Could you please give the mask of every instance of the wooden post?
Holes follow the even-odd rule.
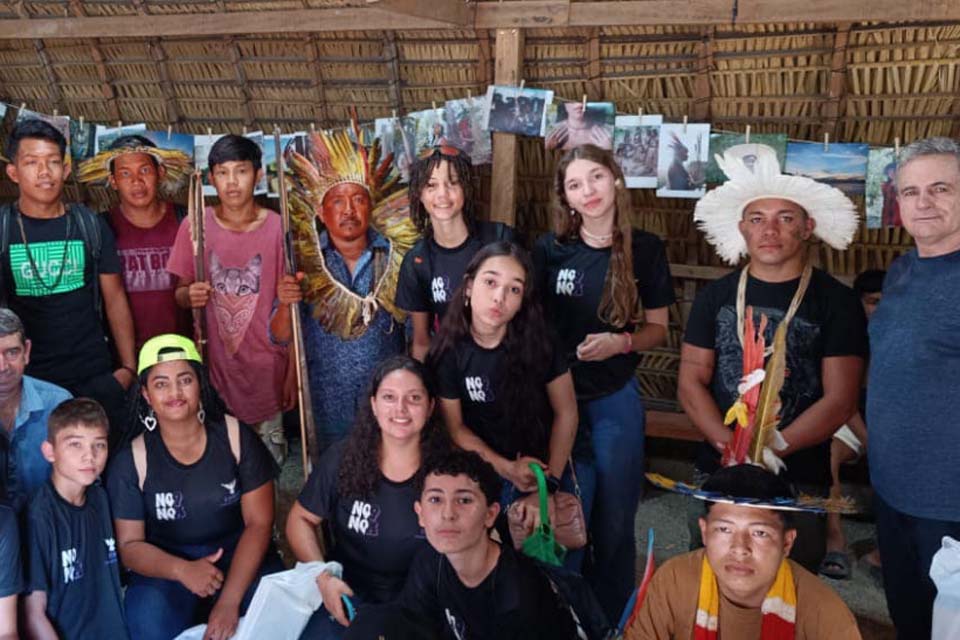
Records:
[[[493,135],[493,158],[491,220],[516,226],[516,213],[518,145],[516,135],[496,132]],[[524,50],[524,31],[518,28],[497,29],[495,49],[495,85],[519,86],[522,77]]]
[[[829,134],[831,140],[836,140],[838,136],[838,124],[845,111],[845,106],[847,75],[847,49],[849,40],[851,24],[847,23],[838,24],[831,60],[831,71],[829,89],[829,94],[821,109],[822,124],[819,139],[823,139],[824,134]]]
[[[693,107],[691,115],[694,122],[704,122],[710,120],[712,109],[712,89],[710,81],[710,74],[715,68],[713,53],[713,41],[715,33],[715,27],[710,26],[704,28],[701,32],[701,44],[696,65],[697,74],[694,80],[694,86]]]

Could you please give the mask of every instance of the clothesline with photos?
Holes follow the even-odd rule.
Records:
[[[359,126],[365,140],[379,138],[384,149],[394,154],[394,165],[405,183],[410,169],[420,150],[447,143],[466,152],[476,166],[492,162],[491,131],[543,138],[546,150],[565,150],[588,142],[612,151],[623,171],[628,189],[655,189],[659,197],[696,198],[704,196],[708,184],[720,184],[726,179],[713,157],[733,147],[747,160],[756,153],[741,145],[767,145],[775,151],[785,173],[803,175],[834,185],[849,195],[865,195],[867,228],[901,225],[893,185],[900,139],[891,147],[872,147],[864,143],[813,141],[788,139],[786,134],[752,134],[749,124],[744,133],[712,129],[710,123],[692,122],[666,123],[660,114],[645,114],[641,108],[635,116],[617,112],[614,102],[572,101],[554,98],[553,90],[527,87],[522,80],[518,86],[490,85],[485,94],[431,104],[431,108],[373,120]],[[71,153],[67,161],[79,162],[96,154],[122,135],[140,134],[163,148],[177,148],[192,156],[204,173],[205,195],[216,194],[207,179],[207,158],[210,148],[223,134],[208,129],[207,135],[174,132],[171,125],[164,131],[150,131],[144,123],[110,126],[56,114],[43,114],[0,101],[0,121],[13,109],[17,119],[29,117],[44,119],[66,135]],[[265,176],[256,187],[255,194],[277,197],[275,146],[263,131],[243,132],[262,147]],[[282,134],[282,148],[305,152],[307,131]]]

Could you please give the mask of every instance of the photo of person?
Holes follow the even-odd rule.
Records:
[[[416,121],[415,149],[418,154],[425,149],[447,144],[447,138],[445,134],[445,127],[443,109],[427,109],[408,114],[408,117]]]
[[[210,151],[213,146],[224,134],[214,134],[212,135],[196,135],[194,138],[194,166],[201,171],[204,196],[217,196],[217,191],[210,181],[208,162],[208,158]]]
[[[153,142],[157,147],[167,149],[175,149],[183,152],[192,157],[194,154],[194,135],[190,134],[161,131],[156,131],[148,130],[139,134]]]
[[[613,152],[625,178],[625,183],[628,188],[657,188],[657,165],[659,146],[660,127],[662,123],[662,115],[649,115],[647,116],[616,116],[615,121]]]
[[[261,150],[261,154],[263,154],[265,150],[265,137],[263,131],[247,132],[244,137],[251,140],[259,146]],[[268,193],[267,173],[264,171],[254,186],[254,195],[264,195]],[[273,147],[273,141],[271,136],[270,142],[270,146]]]
[[[553,100],[553,90],[548,90],[490,85],[487,91],[487,100],[489,107],[484,124],[484,128],[493,131],[518,134],[528,136],[543,136],[546,124],[546,110]]]
[[[547,150],[559,149],[564,151],[588,143],[607,150],[612,150],[615,118],[615,105],[610,102],[562,102],[553,104],[548,107],[547,132],[544,145]]]
[[[488,106],[485,96],[447,101],[444,110],[444,119],[448,139],[451,145],[456,147],[468,155],[473,165],[488,164],[492,161],[492,148],[490,132],[484,129],[483,122]]]
[[[895,182],[897,165],[894,148],[870,149],[868,157],[865,191],[866,207],[866,228],[877,228],[895,226],[902,226],[898,202],[896,195],[896,186]]]
[[[401,183],[409,183],[410,169],[416,158],[415,146],[418,121],[410,115],[401,118],[379,118],[375,120],[375,127],[376,137],[380,139],[384,152],[394,154],[394,165],[400,175]]]
[[[832,143],[825,145],[821,142],[788,142],[785,173],[795,175],[803,175],[828,184],[841,190],[847,195],[859,195],[864,194],[869,145],[860,143]]]
[[[121,127],[108,127],[101,125],[96,125],[95,142],[95,153],[109,149],[110,145],[119,137],[127,135],[142,135],[147,128],[145,123],[139,123],[137,124],[125,125]]]
[[[70,147],[72,160],[77,163],[87,159],[91,158],[95,155],[96,129],[96,124],[78,120],[70,119]]]
[[[279,197],[279,184],[274,136],[270,135],[265,140],[262,159],[262,164],[264,168],[268,185],[267,196],[273,198]],[[301,132],[281,135],[281,153],[288,154],[292,150],[302,155],[306,155],[306,132]],[[287,164],[286,171],[288,179],[294,175],[292,170]]]
[[[687,124],[662,124],[660,131],[657,177],[657,197],[699,198],[705,194],[705,178],[707,162],[709,155],[709,143],[710,125],[705,123]]]
[[[746,145],[763,145],[770,148],[776,153],[781,170],[783,170],[786,158],[787,134],[750,134],[749,142],[744,134],[736,133],[721,133],[715,132],[710,134],[710,151],[706,174],[706,180],[708,184],[721,184],[728,180],[717,164],[715,156],[722,156],[725,151],[735,146]],[[744,158],[748,158],[749,154],[743,154]]]

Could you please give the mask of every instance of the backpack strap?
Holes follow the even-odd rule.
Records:
[[[131,447],[134,464],[138,479],[138,486],[141,492],[143,491],[146,476],[147,466],[147,460],[144,435],[141,434],[131,441]]]
[[[8,261],[10,241],[10,231],[9,229],[12,217],[12,206],[8,203],[0,206],[0,259]],[[8,306],[8,298],[7,285],[5,281],[5,276],[7,269],[7,265],[0,263],[0,306],[4,307]]]
[[[227,432],[230,448],[236,462],[239,465],[241,459],[240,438],[240,425],[238,420],[235,416],[227,414],[225,418]]]
[[[95,214],[85,207],[73,204],[68,206],[68,215],[72,215],[77,224],[84,244],[90,257],[93,277],[94,304],[98,315],[102,320],[103,314],[99,278],[100,259],[102,251],[102,240],[100,226]]]

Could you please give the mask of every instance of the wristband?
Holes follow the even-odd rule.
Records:
[[[627,342],[625,347],[622,352],[623,354],[627,354],[633,351],[632,334],[628,332],[622,332],[621,336],[622,335],[627,338]]]

